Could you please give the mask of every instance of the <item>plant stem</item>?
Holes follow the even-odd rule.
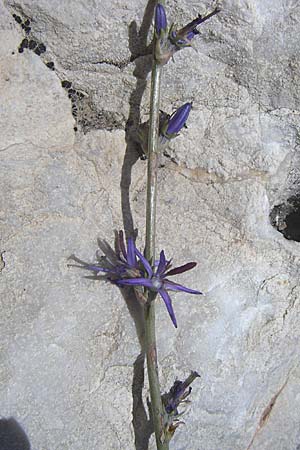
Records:
[[[150,113],[150,118],[148,140],[148,162],[147,185],[146,224],[146,234],[145,255],[148,260],[154,263],[155,257],[156,200],[157,192],[157,178],[159,151],[158,147],[159,127],[160,89],[161,75],[162,67],[153,59],[151,86]],[[155,326],[155,301],[156,293],[148,291],[147,303],[145,307],[145,348],[147,359],[147,364],[153,422],[155,431],[157,450],[168,450],[169,446],[168,442],[164,442],[165,436],[166,413],[162,403],[158,372],[156,343]]]
[[[162,66],[158,65],[154,60],[153,62],[151,88],[150,111],[150,118],[148,140],[148,161],[147,184],[146,222],[146,235],[145,256],[149,261],[154,260],[155,254],[156,213],[157,181],[158,158],[159,156],[158,146],[159,124],[160,91],[161,74]]]

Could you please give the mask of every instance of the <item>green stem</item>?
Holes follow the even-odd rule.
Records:
[[[162,66],[153,61],[151,88],[150,111],[150,118],[148,140],[148,162],[147,185],[146,221],[146,236],[145,255],[148,260],[154,260],[155,250],[156,216],[157,179],[157,175],[159,152],[158,146],[159,126],[160,91]]]
[[[155,257],[156,200],[157,194],[157,178],[159,151],[158,147],[159,127],[160,91],[160,87],[162,66],[158,65],[154,59],[152,70],[150,107],[150,118],[148,140],[148,162],[147,185],[146,224],[146,236],[145,255],[148,260],[154,263]],[[145,348],[147,359],[147,364],[153,422],[155,431],[157,450],[169,450],[169,444],[165,440],[165,435],[166,413],[162,403],[158,372],[156,343],[155,326],[155,301],[156,293],[148,290],[147,302],[145,309]]]

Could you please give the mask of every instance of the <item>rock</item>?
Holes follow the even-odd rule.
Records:
[[[8,436],[7,426],[13,420],[24,445],[37,449],[92,450],[155,449],[146,403],[147,385],[141,398],[139,388],[143,376],[139,341],[142,337],[141,307],[109,283],[84,278],[86,272],[68,265],[72,254],[89,262],[95,262],[98,237],[113,245],[114,229],[138,230],[137,244],[142,250],[145,236],[146,162],[141,160],[136,135],[137,123],[148,120],[151,49],[144,32],[150,27],[153,2],[131,1],[74,2],[34,0],[6,1],[2,6],[0,51],[1,207],[0,289],[1,307],[1,358],[0,377],[1,405],[0,435]],[[161,301],[157,300],[158,352],[162,390],[168,391],[175,378],[184,379],[191,370],[197,370],[202,378],[194,383],[191,408],[185,416],[186,426],[178,429],[171,447],[175,450],[296,450],[300,445],[299,398],[299,281],[300,245],[287,231],[293,213],[293,226],[297,229],[298,200],[300,195],[299,150],[299,53],[300,9],[297,2],[275,2],[248,0],[241,2],[224,0],[221,14],[201,27],[194,49],[180,51],[164,70],[162,89],[162,109],[169,114],[186,101],[194,101],[187,128],[167,146],[160,162],[158,206],[157,245],[179,265],[187,261],[198,261],[198,267],[180,278],[183,284],[203,290],[207,296],[172,295],[179,328],[175,331]],[[209,1],[196,5],[184,1],[180,4],[167,4],[169,21],[184,24],[209,7]],[[29,42],[37,43],[31,51]]]

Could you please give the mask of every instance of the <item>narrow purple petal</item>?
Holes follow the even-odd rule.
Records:
[[[156,273],[158,276],[162,275],[166,268],[166,263],[167,263],[164,251],[163,249],[160,253],[160,257],[158,267]]]
[[[129,237],[127,243],[127,261],[130,267],[135,267],[136,263],[135,252],[135,245],[133,239],[133,238]]]
[[[177,111],[170,117],[166,132],[167,135],[177,134],[183,127],[185,124],[187,120],[192,107],[192,103],[186,103],[177,109]]]
[[[172,305],[172,302],[170,297],[166,290],[162,289],[161,289],[158,291],[162,298],[165,304],[171,319],[175,327],[176,329],[177,327],[177,323],[176,319]]]
[[[156,6],[155,11],[155,28],[157,35],[161,35],[160,34],[163,29],[164,32],[167,28],[167,22],[166,13],[164,8],[162,4],[158,3]]]
[[[149,262],[148,261],[140,251],[135,247],[135,252],[138,257],[141,261],[147,272],[150,279],[153,275],[153,271]]]
[[[120,285],[135,285],[144,286],[151,289],[152,288],[152,284],[150,279],[146,278],[130,278],[126,279],[121,279],[117,281],[117,284]]]
[[[178,274],[183,273],[194,268],[197,264],[196,262],[190,262],[183,265],[172,269],[165,274],[165,276],[170,276]]]
[[[195,37],[195,35],[199,34],[199,31],[198,30],[195,30],[188,32],[186,36],[187,40],[190,41]]]
[[[200,291],[191,289],[182,285],[168,280],[164,280],[164,288],[173,291],[182,291],[188,293],[200,295],[202,295],[204,294]]]

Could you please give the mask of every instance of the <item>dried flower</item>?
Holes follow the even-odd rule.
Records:
[[[184,381],[176,380],[168,393],[164,394],[162,398],[167,414],[178,415],[178,406],[183,403],[187,402],[187,398],[190,394],[193,389],[189,386],[196,378],[201,376],[196,371],[192,371],[188,378]]]
[[[171,269],[171,260],[167,261],[163,249],[161,252],[159,261],[155,273],[148,260],[135,248],[136,253],[143,265],[148,275],[148,278],[141,277],[137,278],[120,279],[117,283],[119,285],[124,285],[143,286],[151,290],[159,293],[165,304],[171,319],[175,327],[177,328],[177,321],[173,309],[171,299],[167,291],[181,291],[197,295],[202,294],[202,292],[188,288],[180,284],[169,281],[166,277],[182,273],[192,269],[196,266],[196,262],[190,262],[181,266]]]
[[[178,426],[185,423],[180,419],[185,411],[179,412],[178,409],[179,406],[191,402],[187,398],[190,394],[193,389],[189,386],[196,378],[201,376],[195,371],[192,371],[191,373],[185,381],[176,380],[171,388],[169,392],[162,395],[162,401],[166,411],[168,415],[168,420],[166,428],[166,435],[170,441],[175,432]]]
[[[181,129],[185,126],[187,120],[192,107],[192,103],[186,103],[180,107],[170,116],[166,119],[161,128],[160,135],[167,139],[170,139],[176,137]]]
[[[84,262],[73,255],[70,258],[81,264],[79,267],[92,271],[97,275],[104,273],[106,279],[115,284],[121,279],[124,278],[132,277],[136,278],[143,275],[143,271],[139,267],[139,263],[136,256],[136,250],[133,238],[128,238],[127,243],[127,249],[125,246],[123,231],[118,231],[115,236],[115,251],[104,241],[98,241],[100,247],[104,254],[100,259],[102,265],[90,264]]]
[[[176,48],[178,50],[185,47],[190,47],[192,39],[200,32],[196,29],[200,24],[206,21],[219,12],[220,12],[220,8],[215,8],[215,10],[203,17],[200,15],[195,19],[182,28],[178,31],[174,31],[172,25],[169,34],[169,38],[171,42]]]

